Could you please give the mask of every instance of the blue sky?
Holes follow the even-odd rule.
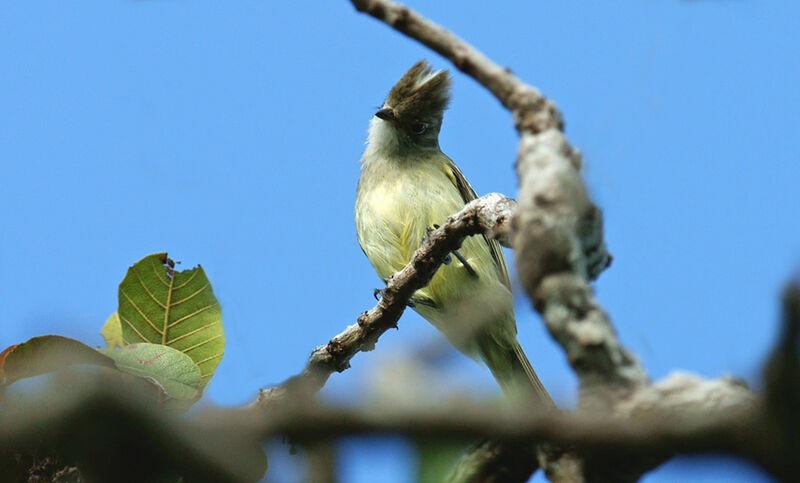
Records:
[[[326,342],[374,303],[371,290],[380,283],[357,245],[352,217],[355,188],[368,121],[396,79],[417,59],[427,57],[436,67],[451,67],[443,59],[370,18],[356,13],[348,2],[58,1],[0,3],[0,223],[0,347],[53,332],[100,346],[99,326],[116,307],[117,286],[129,265],[146,254],[166,250],[186,267],[202,263],[222,304],[227,337],[226,353],[206,393],[211,402],[233,406],[251,401],[258,388],[276,383],[300,370],[312,347]],[[787,1],[657,1],[585,2],[548,0],[533,2],[410,2],[423,13],[454,31],[551,97],[564,112],[569,139],[584,153],[586,183],[606,217],[607,242],[616,260],[596,284],[597,295],[612,317],[622,341],[635,352],[655,380],[680,367],[712,378],[731,372],[757,384],[761,364],[775,336],[778,290],[800,264],[797,140],[800,136],[798,3]],[[494,190],[515,196],[514,157],[517,139],[507,112],[470,78],[454,72],[454,98],[439,139],[444,151],[456,160],[480,195]],[[438,335],[410,310],[372,353],[357,355],[350,371],[333,376],[323,396],[339,401],[359,400],[376,377],[371,367],[406,357]],[[340,453],[344,481],[411,481],[410,446],[396,440],[348,441]],[[555,398],[567,406],[574,402],[576,382],[560,352],[524,299],[517,307],[520,341]],[[725,460],[680,459],[650,474],[644,481],[761,481],[752,468]],[[436,370],[479,396],[498,392],[487,370],[455,354]],[[273,481],[298,479],[296,460],[272,444]]]

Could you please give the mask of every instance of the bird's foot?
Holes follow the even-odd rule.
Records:
[[[407,303],[407,306],[413,308],[417,306],[417,305],[421,305],[433,308],[437,308],[436,303],[432,300],[428,298],[422,297],[411,297]],[[380,300],[383,295],[383,289],[374,288],[373,295],[376,300]]]
[[[467,271],[471,277],[475,278],[479,277],[477,273],[473,268],[461,254],[456,250],[455,250],[450,253],[453,255],[460,261]],[[432,226],[426,226],[426,235],[422,237],[421,241],[424,241],[431,232],[435,229],[439,228],[439,225],[435,224]],[[449,253],[443,261],[443,265],[448,265],[453,261]]]
[[[413,308],[417,305],[425,306],[436,309],[438,307],[434,301],[428,298],[422,297],[412,297],[409,301],[407,305],[412,308]]]

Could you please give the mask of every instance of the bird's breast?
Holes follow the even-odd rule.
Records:
[[[463,207],[463,203],[457,190],[443,171],[425,163],[410,163],[406,166],[387,166],[379,173],[362,172],[357,198],[356,225],[360,243],[381,277],[385,278],[406,265],[426,233],[426,228],[443,222],[445,218]]]
[[[381,164],[377,163],[363,165],[357,193],[355,218],[358,237],[362,248],[379,276],[386,279],[406,266],[426,234],[426,228],[443,222],[447,217],[463,208],[464,202],[458,189],[445,169],[447,165],[433,161],[409,166]],[[502,314],[496,317],[503,320],[502,329],[513,332],[513,312],[510,293],[499,279],[489,246],[483,238],[478,236],[465,239],[459,252],[471,267],[472,273],[456,258],[452,256],[449,264],[441,266],[427,287],[418,291],[414,296],[432,301],[433,307],[418,303],[415,309],[443,332],[462,351],[469,353],[475,352],[458,340],[461,332],[471,330],[462,326],[468,318],[458,312],[458,307],[465,306],[468,313],[472,306],[459,303],[464,300],[478,300],[477,295],[500,294]],[[481,304],[490,307],[493,303]]]

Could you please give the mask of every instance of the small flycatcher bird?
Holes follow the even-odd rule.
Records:
[[[450,100],[450,77],[446,70],[434,71],[425,60],[420,60],[407,71],[390,91],[383,105],[370,121],[367,145],[361,159],[361,173],[358,183],[355,208],[355,222],[359,243],[377,273],[384,281],[407,264],[429,229],[478,196],[453,161],[440,150],[438,138],[444,112]],[[416,292],[411,301],[413,308],[442,332],[453,345],[467,355],[484,361],[505,393],[514,399],[540,404],[549,409],[554,405],[517,341],[511,287],[504,257],[498,243],[482,236],[468,237],[460,249],[441,266],[428,286]]]

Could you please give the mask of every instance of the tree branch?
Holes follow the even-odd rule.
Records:
[[[519,196],[520,204],[511,225],[516,265],[522,283],[537,310],[542,314],[549,332],[563,347],[580,381],[580,404],[581,408],[598,407],[610,412],[615,401],[628,396],[648,382],[646,374],[632,355],[621,346],[604,311],[592,298],[589,280],[596,278],[611,262],[603,240],[602,213],[590,200],[580,175],[581,158],[579,152],[570,145],[562,133],[563,123],[559,110],[535,88],[523,82],[507,69],[496,64],[459,37],[408,8],[388,0],[351,0],[356,9],[373,16],[451,60],[456,67],[482,84],[510,110],[521,138],[516,164],[520,185]],[[558,465],[570,470],[565,479],[575,479],[574,465]]]
[[[591,203],[579,173],[581,161],[579,152],[571,146],[561,132],[563,122],[559,110],[535,88],[523,82],[507,69],[496,64],[472,46],[446,29],[426,19],[407,7],[387,0],[351,0],[355,7],[429,47],[452,61],[454,65],[486,87],[511,111],[521,138],[516,166],[520,181],[520,207],[512,224],[516,263],[521,280],[535,306],[542,314],[552,335],[563,346],[583,388],[593,390],[601,386],[610,391],[627,393],[647,381],[646,375],[632,356],[619,345],[607,317],[598,304],[592,300],[588,279],[596,278],[611,260],[603,241],[601,211]]]
[[[153,479],[175,472],[194,481],[254,481],[263,469],[259,440],[286,435],[311,449],[342,435],[399,434],[415,438],[448,439],[489,437],[518,449],[540,440],[576,448],[582,458],[607,464],[628,461],[613,471],[617,481],[632,481],[639,476],[622,471],[633,462],[651,468],[676,453],[728,453],[748,458],[779,478],[789,481],[800,469],[796,454],[800,433],[794,431],[797,414],[774,410],[781,405],[760,403],[737,379],[706,380],[679,372],[637,394],[619,416],[602,417],[586,412],[577,414],[555,413],[545,415],[463,402],[435,407],[395,407],[389,402],[358,408],[337,408],[320,405],[308,398],[285,400],[266,411],[262,408],[207,410],[187,419],[166,418],[152,407],[140,403],[132,387],[90,372],[80,379],[62,379],[45,393],[46,411],[39,404],[8,408],[14,403],[3,405],[5,417],[0,422],[0,449],[57,448],[60,454],[74,454],[84,474],[102,481],[119,476],[119,468],[126,467],[131,481]],[[797,391],[798,380],[780,376],[776,379],[789,386],[772,392],[785,395]],[[330,476],[330,458],[323,456],[317,463]],[[588,473],[586,479],[593,481],[606,475]],[[132,467],[130,461],[148,461]],[[796,352],[791,366],[797,366]]]
[[[521,442],[544,441],[566,447],[576,447],[585,464],[583,477],[588,481],[635,481],[644,473],[678,453],[701,454],[728,453],[749,459],[782,481],[793,481],[800,472],[800,419],[796,410],[800,403],[800,359],[797,352],[800,339],[800,285],[791,282],[784,291],[782,333],[765,369],[766,390],[763,398],[757,398],[742,381],[730,377],[708,380],[686,373],[675,372],[660,382],[642,386],[625,398],[615,401],[613,414],[608,414],[603,407],[589,408],[575,414],[556,414],[540,415],[464,405],[416,411],[398,411],[383,404],[379,410],[339,410],[310,405],[291,405],[260,420],[262,435],[285,434],[309,437],[329,437],[334,434],[398,433],[416,437],[488,437],[517,449]],[[506,449],[498,455],[487,456],[491,464],[508,455]],[[486,456],[492,449],[476,454]]]
[[[788,481],[800,474],[800,416],[800,364],[797,353],[800,330],[800,287],[791,283],[784,294],[784,331],[765,371],[766,393],[762,401],[733,377],[709,381],[679,373],[651,385],[643,369],[619,343],[606,314],[592,296],[589,284],[611,261],[603,240],[601,213],[590,200],[580,175],[581,154],[564,138],[562,116],[551,101],[450,32],[401,5],[385,0],[350,0],[357,7],[449,58],[457,67],[483,84],[510,110],[521,138],[516,165],[520,181],[520,206],[512,218],[513,200],[494,194],[473,201],[428,236],[407,267],[390,278],[378,304],[326,345],[315,348],[302,372],[276,387],[262,390],[256,405],[247,410],[228,410],[183,421],[169,420],[131,402],[136,398],[105,380],[88,391],[86,381],[64,385],[73,388],[69,402],[61,386],[42,399],[54,407],[16,408],[0,421],[0,449],[32,449],[56,447],[63,453],[74,455],[87,474],[100,480],[114,478],[134,458],[146,458],[149,465],[125,476],[144,479],[175,471],[194,481],[246,481],[259,476],[258,440],[285,434],[313,444],[344,434],[388,433],[430,438],[485,437],[520,448],[520,443],[546,442],[577,449],[585,465],[584,480],[634,480],[675,453],[730,453],[748,457],[777,477]],[[307,397],[320,389],[334,371],[345,371],[356,352],[371,350],[382,333],[395,326],[413,292],[427,285],[448,253],[458,248],[466,237],[479,233],[514,241],[517,267],[526,290],[552,335],[564,349],[581,382],[581,412],[540,415],[466,405],[411,411],[382,406],[377,409],[339,409],[320,406]],[[524,458],[490,442],[486,463]],[[331,478],[331,456],[321,446],[315,462],[320,472]],[[524,478],[524,470],[536,462],[517,461],[513,478]]]
[[[397,328],[397,323],[413,293],[427,285],[448,254],[459,248],[466,237],[480,233],[507,243],[511,216],[517,202],[497,193],[490,193],[469,203],[459,212],[447,218],[440,227],[430,232],[405,268],[390,277],[376,306],[358,316],[357,323],[349,326],[325,345],[319,346],[313,350],[306,365],[301,373],[290,378],[281,385],[261,390],[255,405],[267,406],[286,399],[291,394],[309,396],[320,390],[333,372],[341,372],[350,367],[350,359],[358,352],[372,350],[379,337],[390,328]]]
[[[55,449],[58,456],[77,462],[83,474],[102,481],[119,477],[119,468],[125,467],[131,481],[142,481],[177,473],[194,481],[253,481],[262,474],[264,462],[259,441],[283,434],[313,446],[343,435],[387,433],[434,439],[489,437],[518,450],[538,440],[575,448],[587,464],[586,480],[599,481],[613,474],[615,481],[631,481],[676,453],[727,453],[748,458],[781,480],[791,481],[800,471],[797,449],[800,445],[797,414],[800,374],[797,348],[800,335],[800,286],[790,283],[783,297],[783,330],[765,370],[766,394],[760,401],[740,381],[730,377],[708,381],[687,373],[676,373],[655,384],[649,385],[616,406],[617,414],[565,413],[540,414],[464,403],[435,407],[395,407],[389,402],[362,408],[335,408],[322,406],[307,398],[282,400],[265,410],[261,407],[205,411],[183,420],[166,418],[136,392],[139,387],[98,372],[65,371],[32,405],[11,397],[0,400],[4,417],[0,421],[0,464],[18,451]],[[526,453],[502,451],[500,455],[491,455],[492,445],[484,447],[491,463]],[[330,475],[328,457],[319,459],[319,467]],[[148,461],[142,465],[131,465],[130,461]]]
[[[595,415],[565,413],[541,415],[522,410],[481,406],[464,402],[433,407],[427,406],[418,408],[394,407],[389,403],[372,407],[346,408],[333,408],[310,402],[280,405],[256,418],[259,433],[264,437],[284,435],[305,440],[327,439],[335,436],[373,433],[402,434],[416,438],[460,438],[491,437],[506,441],[546,441],[566,445],[576,445],[584,450],[606,454],[621,452],[619,456],[626,455],[717,451],[748,452],[743,430],[752,430],[751,425],[759,416],[762,407],[751,392],[736,379],[706,380],[687,373],[675,373],[652,387],[656,397],[639,397],[621,417],[599,418]],[[728,439],[729,434],[740,434],[738,438]]]
[[[475,48],[448,30],[430,21],[404,5],[386,0],[350,0],[356,9],[384,22],[396,30],[418,41],[451,61],[459,70],[472,77],[493,93],[498,100],[513,113],[518,130],[523,131],[540,132],[552,128],[560,129],[562,124],[559,112],[551,102],[540,94],[538,90],[521,82],[509,69],[497,65]]]

